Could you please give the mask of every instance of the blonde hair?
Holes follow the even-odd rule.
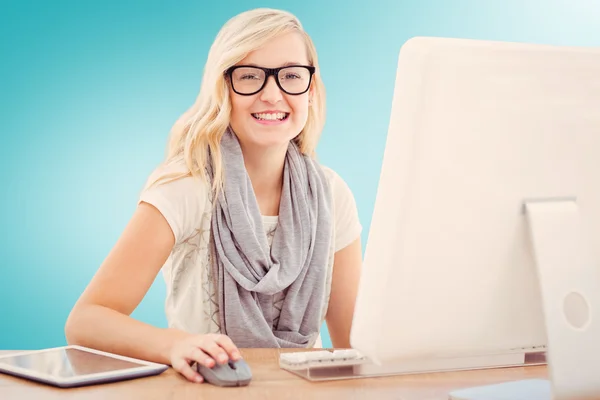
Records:
[[[230,96],[225,75],[226,70],[245,58],[248,54],[279,35],[294,32],[301,34],[305,41],[309,64],[316,68],[312,83],[313,87],[313,95],[305,126],[294,140],[303,154],[314,157],[317,145],[325,121],[325,90],[319,72],[317,53],[311,38],[304,30],[299,20],[289,12],[266,8],[260,8],[241,13],[227,21],[218,34],[209,51],[199,94],[193,106],[179,118],[172,128],[167,149],[165,164],[184,161],[188,171],[178,175],[162,175],[152,183],[191,175],[199,176],[207,182],[206,167],[209,162],[213,167],[213,176],[212,189],[214,194],[221,189],[223,181],[223,171],[219,142],[229,125],[231,108]]]

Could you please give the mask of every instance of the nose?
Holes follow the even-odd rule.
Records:
[[[275,76],[269,76],[265,85],[265,86],[261,92],[260,100],[273,104],[274,104],[282,100],[282,93],[275,80]]]

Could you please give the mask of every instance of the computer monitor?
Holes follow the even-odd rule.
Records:
[[[390,373],[406,373],[535,364],[541,359],[527,354],[545,355],[555,396],[588,392],[600,393],[600,235],[600,49],[578,48],[474,40],[418,37],[405,43],[400,52],[389,129],[366,249],[351,336],[351,345]]]

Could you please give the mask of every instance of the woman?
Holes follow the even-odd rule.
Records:
[[[203,378],[189,366],[195,361],[209,366],[241,358],[238,347],[311,347],[320,345],[319,329],[326,320],[334,347],[349,347],[349,337],[361,262],[360,225],[353,196],[341,177],[315,160],[314,153],[324,122],[325,98],[314,45],[294,15],[277,10],[259,9],[240,14],[224,25],[209,52],[200,93],[194,106],[183,115],[173,128],[166,161],[151,174],[132,219],[71,312],[65,328],[68,342],[170,365],[191,381],[201,382]],[[166,311],[169,329],[155,328],[130,317],[162,268],[167,287]]]

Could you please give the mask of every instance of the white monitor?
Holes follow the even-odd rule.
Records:
[[[365,256],[351,336],[352,347],[394,372],[412,372],[535,364],[539,358],[528,358],[527,354],[545,354],[556,399],[564,393],[600,392],[600,290],[600,49],[576,48],[444,38],[412,38],[401,48],[389,129]]]

